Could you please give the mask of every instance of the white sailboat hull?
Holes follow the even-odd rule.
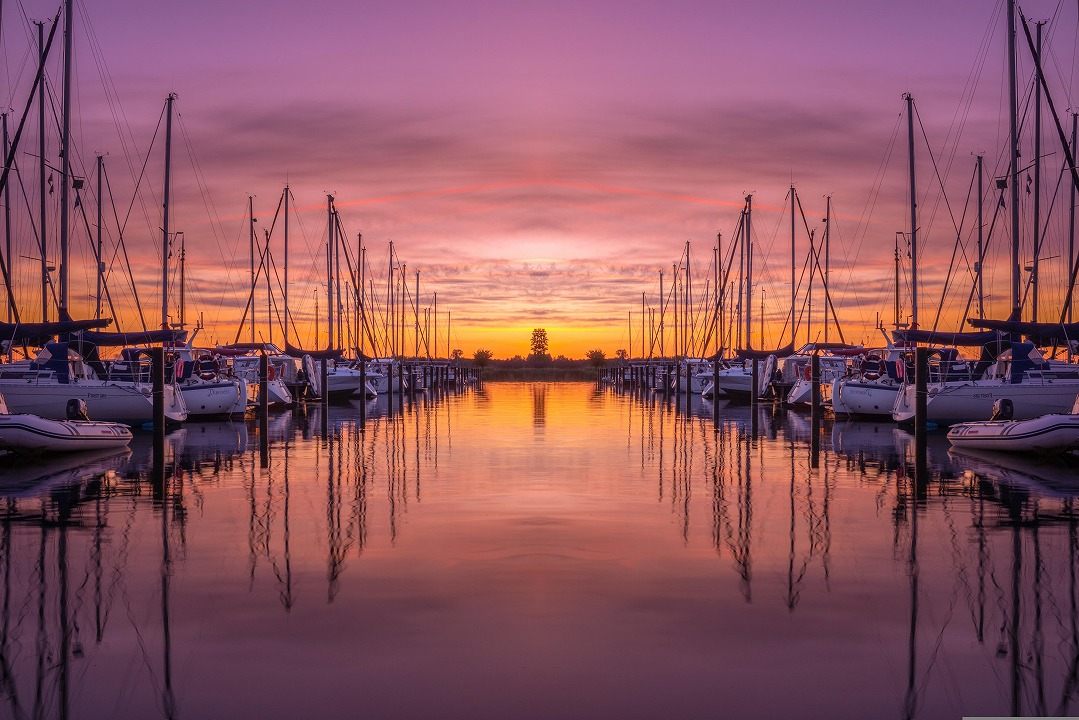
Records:
[[[110,381],[80,380],[69,383],[43,383],[21,380],[0,381],[0,391],[12,413],[37,415],[44,418],[59,420],[67,420],[67,402],[72,399],[84,400],[88,415],[95,420],[104,420],[135,424],[153,422],[153,409],[152,388],[147,384],[122,384]],[[170,383],[165,388],[165,419],[174,422],[181,422],[187,418],[188,412],[181,393]]]
[[[184,383],[179,385],[190,418],[229,415],[237,412],[238,406],[240,415],[246,411],[246,385],[235,380],[213,380]]]
[[[881,418],[891,418],[900,386],[895,384],[878,383],[870,381],[840,380],[832,388],[833,411],[836,415],[843,413],[854,416]]]
[[[930,386],[927,395],[927,421],[947,425],[964,422],[986,420],[992,416],[994,403],[999,399],[1010,399],[1014,407],[1013,420],[1028,420],[1044,415],[1069,413],[1079,394],[1079,381],[1074,380],[1010,383],[994,381],[947,384],[943,387]],[[897,422],[914,421],[915,391],[914,385],[904,385],[898,396],[892,415]]]

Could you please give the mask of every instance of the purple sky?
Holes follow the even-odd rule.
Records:
[[[72,124],[81,172],[92,177],[93,154],[104,151],[119,218],[126,216],[134,183],[168,92],[178,93],[173,228],[184,232],[188,254],[188,314],[205,313],[205,341],[228,341],[235,335],[248,281],[247,196],[253,193],[259,228],[269,228],[283,184],[289,181],[302,214],[293,229],[291,308],[298,324],[314,317],[326,192],[334,194],[351,242],[362,231],[374,274],[383,279],[389,239],[411,272],[421,270],[422,307],[439,293],[439,311],[453,311],[453,348],[527,354],[531,327],[547,327],[553,354],[580,356],[586,349],[628,347],[627,312],[639,313],[641,291],[655,304],[659,270],[669,271],[690,239],[701,288],[717,231],[731,239],[745,192],[755,194],[754,234],[769,323],[764,344],[775,344],[789,304],[789,220],[779,216],[793,180],[812,227],[822,227],[825,194],[834,197],[832,289],[848,338],[873,342],[876,312],[891,322],[892,250],[896,231],[909,229],[903,92],[913,93],[957,222],[963,214],[976,151],[986,153],[986,185],[999,173],[1006,131],[1003,3],[567,2],[222,3],[197,1],[182,3],[109,2],[79,5],[76,15],[76,112]],[[158,323],[162,145],[157,141],[125,233],[143,306],[151,324]],[[923,326],[931,324],[956,236],[923,142],[918,142]],[[31,35],[25,20],[53,17],[53,3],[5,4],[3,35],[7,104],[21,114],[30,76]],[[1073,107],[1075,7],[1034,1],[1022,7],[1031,19],[1049,19],[1050,84],[1058,110]],[[1044,181],[1053,207],[1046,258],[1066,252],[1066,191],[1052,202],[1062,159],[1046,113]],[[15,199],[18,255],[33,255],[26,206],[36,208],[36,119],[18,155],[29,200]],[[992,314],[1006,314],[1008,270],[1002,217],[986,267]],[[94,275],[81,229],[72,265],[73,305],[88,304]],[[15,276],[24,313],[40,315],[35,263],[16,261]],[[1058,312],[1065,262],[1044,260],[1042,307]],[[946,309],[966,301],[969,273],[950,294]],[[127,281],[112,283],[118,304],[131,304]],[[1029,87],[1031,62],[1023,56],[1020,87]],[[797,238],[800,268],[808,245],[804,231]],[[59,105],[59,64],[49,68]],[[970,251],[971,203],[962,233]],[[952,309],[940,325],[954,328],[960,315]],[[52,129],[46,152],[55,159],[57,133]],[[123,326],[137,325],[130,310],[122,310]],[[312,346],[316,339],[304,328],[299,341]],[[272,239],[280,265],[280,227]]]

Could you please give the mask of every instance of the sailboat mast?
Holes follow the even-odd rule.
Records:
[[[1038,21],[1036,25],[1036,53],[1039,60],[1035,65],[1035,82],[1034,161],[1034,195],[1032,244],[1033,248],[1033,258],[1030,271],[1031,297],[1031,322],[1038,322],[1039,255],[1041,250],[1040,214],[1041,196],[1041,134],[1042,112],[1042,92],[1041,73],[1042,41],[1044,21]]]
[[[256,280],[255,257],[255,226],[256,220],[253,215],[253,196],[249,195],[249,253],[251,288],[251,332],[250,343],[256,343],[255,316],[256,309],[255,298]]]
[[[327,308],[328,322],[327,348],[333,347],[334,335],[334,308],[333,261],[334,233],[333,196],[328,194],[327,199],[328,234],[327,249]]]
[[[342,304],[341,281],[340,239],[341,231],[339,213],[334,209],[332,219],[334,227],[333,242],[334,264],[336,270],[333,276],[336,295],[335,311],[337,315],[337,338],[336,347],[340,348],[344,347],[343,336],[344,317]]]
[[[97,196],[96,200],[97,210],[96,242],[97,252],[96,292],[95,296],[96,300],[95,319],[101,319],[104,263],[102,259],[103,251],[102,232],[103,228],[102,213],[103,156],[99,155],[96,157],[97,183]]]
[[[642,346],[641,359],[643,360],[646,355],[645,339],[646,333],[646,329],[645,325],[646,321],[646,295],[644,291],[642,291],[642,323],[641,338]]]
[[[672,264],[672,297],[673,305],[672,310],[674,326],[674,351],[673,353],[676,358],[682,354],[682,346],[680,342],[679,327],[680,323],[679,308],[679,268],[677,263]]]
[[[11,243],[10,193],[6,182],[3,191],[5,238],[5,254],[4,259],[7,266],[5,272],[7,276],[5,280],[10,284],[10,277],[12,264]],[[2,116],[3,146],[4,158],[8,156],[10,146],[8,130],[8,113],[4,112]],[[14,304],[9,301],[7,317],[9,323],[13,322]],[[10,287],[8,287],[8,295],[10,299]]]
[[[659,271],[659,304],[660,308],[659,329],[659,342],[660,358],[665,357],[665,340],[664,336],[665,304],[665,300],[663,284],[663,270]]]
[[[69,308],[68,266],[69,262],[69,195],[71,183],[69,179],[70,171],[69,149],[70,142],[71,87],[73,0],[65,0],[65,44],[62,113],[61,148],[61,193],[59,282],[60,286],[59,305],[59,318],[63,320],[70,317]]]
[[[389,252],[387,276],[387,281],[386,328],[385,326],[387,347],[391,358],[396,355],[396,334],[395,330],[396,326],[393,317],[395,307],[393,297],[393,277],[394,273],[393,268],[394,255],[393,248],[393,240],[389,241]]]
[[[367,324],[365,312],[364,288],[365,284],[366,249],[362,244],[362,233],[359,237],[360,241],[360,284],[358,298],[360,316],[359,323],[359,348],[362,353],[365,347],[364,341]]]
[[[720,289],[720,276],[719,267],[721,255],[721,233],[717,233],[717,241],[714,251],[714,314],[716,333],[716,349],[717,353],[722,349],[723,337],[722,331],[723,327],[722,296]]]
[[[47,224],[46,196],[45,129],[45,77],[43,72],[45,56],[43,28],[43,22],[37,20],[39,61],[42,67],[41,79],[38,85],[39,128],[39,243],[41,274],[41,300],[42,322],[48,322],[48,294],[49,274],[47,256],[46,228]]]
[[[162,252],[162,305],[161,328],[168,329],[168,262],[170,238],[170,203],[171,181],[171,137],[173,104],[176,94],[170,93],[167,98],[164,181],[164,190]]]
[[[263,267],[264,271],[267,297],[267,342],[273,344],[273,334],[272,289],[271,285],[270,268],[271,259],[270,252],[270,236],[269,231],[264,229],[264,238]]]
[[[978,317],[984,318],[983,266],[984,258],[983,195],[983,155],[979,154],[976,158],[977,164],[978,201],[977,206],[977,262],[975,267],[977,275]],[[1074,184],[1072,184],[1072,191],[1074,194]],[[1072,210],[1074,214],[1074,200]]]
[[[416,271],[415,294],[413,301],[413,306],[415,321],[415,336],[414,340],[415,352],[414,358],[419,358],[419,341],[420,333],[419,310],[419,300],[420,296],[419,292],[420,275],[420,271]]]
[[[1008,108],[1009,120],[1009,173],[1011,216],[1012,254],[1011,299],[1013,311],[1020,307],[1020,260],[1019,233],[1018,150],[1017,105],[1016,31],[1015,18],[1016,11],[1015,0],[1007,0],[1008,34],[1009,104]]]
[[[913,96],[908,92],[905,96],[907,105],[908,125],[909,182],[911,227],[910,243],[911,247],[911,297],[912,327],[918,329],[918,289],[917,272],[918,268],[917,251],[917,212],[915,170],[914,131],[913,108]]]
[[[791,219],[791,264],[790,268],[791,290],[790,296],[791,304],[791,339],[792,347],[796,342],[796,302],[795,257],[795,217],[796,191],[793,183],[790,188]]]
[[[822,309],[824,317],[824,340],[826,344],[829,340],[829,315],[828,311],[829,299],[830,252],[831,202],[831,196],[826,196],[826,212],[824,237],[825,259],[824,274],[823,283],[825,291],[825,302]]]
[[[283,292],[284,312],[284,321],[283,336],[286,349],[288,345],[289,329],[289,309],[288,290],[289,286],[288,263],[289,249],[288,251],[289,233],[289,215],[290,193],[289,186],[286,184],[283,192],[284,196],[284,284]]]
[[[752,348],[751,336],[752,328],[751,324],[752,292],[752,251],[751,236],[752,195],[748,195],[746,199],[745,232],[743,239],[745,254],[746,269],[745,274],[745,344],[747,349]]]
[[[1068,263],[1073,266],[1075,262],[1075,226],[1076,204],[1076,193],[1075,182],[1069,185],[1070,191],[1070,216],[1069,220]],[[1076,151],[1079,138],[1079,113],[1072,113],[1072,138],[1071,143],[1073,158]],[[1073,322],[1073,308],[1074,300],[1069,298],[1067,313],[1067,319],[1069,323]]]
[[[180,279],[179,324],[180,329],[186,329],[186,303],[185,290],[186,278],[185,274],[186,270],[186,256],[185,237],[182,232],[178,232],[177,235],[180,242],[180,254],[179,261]]]

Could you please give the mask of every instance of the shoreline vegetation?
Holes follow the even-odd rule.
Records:
[[[480,382],[597,382],[599,378],[599,371],[593,367],[566,368],[554,367],[523,367],[513,368],[489,366],[479,370],[478,378]]]
[[[477,349],[470,360],[464,361],[466,365],[476,369],[480,382],[597,382],[601,377],[602,371],[609,361],[602,350],[596,349],[588,351],[583,359],[571,359],[561,355],[553,358],[548,351],[549,346],[546,329],[536,327],[533,331],[530,344],[531,352],[527,358],[518,355],[510,359],[496,360],[490,350]],[[619,358],[625,357],[625,351],[618,351]]]

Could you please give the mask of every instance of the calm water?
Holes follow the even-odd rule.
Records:
[[[154,467],[149,437],[139,437],[129,453],[0,472],[0,717],[149,718],[368,716],[380,718],[937,717],[1076,714],[1078,670],[1079,473],[1066,466],[1017,461],[1005,468],[968,456],[949,457],[943,437],[931,439],[928,472],[915,472],[912,437],[888,424],[824,422],[814,458],[810,417],[781,410],[724,407],[721,431],[713,432],[708,403],[677,414],[673,406],[575,384],[490,384],[481,390],[414,406],[392,420],[382,412],[359,433],[357,406],[332,407],[324,421],[317,406],[271,417],[264,435],[257,424],[193,424],[168,435],[165,465]]]

